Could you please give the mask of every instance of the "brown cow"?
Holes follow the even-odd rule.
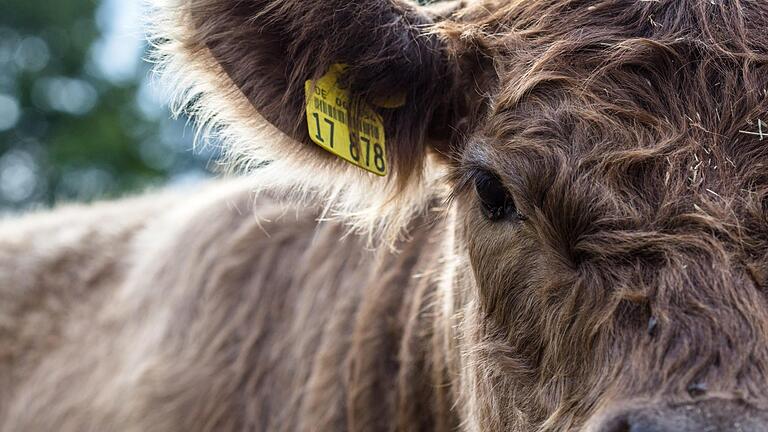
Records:
[[[152,13],[158,57],[170,82],[179,87],[178,107],[197,113],[203,127],[227,143],[233,164],[253,169],[246,179],[214,184],[201,191],[180,191],[32,216],[0,225],[0,430],[5,431],[388,431],[395,430],[656,432],[669,431],[768,431],[768,140],[768,3],[763,0],[487,0],[428,9],[393,0],[163,0]],[[311,142],[305,119],[305,81],[320,78],[335,63],[347,65],[340,82],[352,91],[351,120],[384,98],[405,95],[405,105],[377,108],[385,126],[389,176],[383,179],[347,164]]]

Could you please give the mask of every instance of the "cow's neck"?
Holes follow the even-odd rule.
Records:
[[[458,421],[454,411],[456,395],[450,378],[456,372],[453,360],[454,344],[450,322],[455,310],[452,290],[454,261],[452,257],[453,232],[451,219],[441,215],[435,219],[415,221],[409,240],[398,245],[399,254],[385,254],[378,263],[370,284],[362,297],[355,317],[349,356],[350,373],[347,389],[348,413],[347,424],[350,430],[456,430]]]

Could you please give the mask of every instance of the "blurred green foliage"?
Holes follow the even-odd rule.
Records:
[[[23,0],[0,0],[0,210],[19,209],[52,204],[64,200],[86,200],[114,196],[153,185],[182,181],[205,176],[205,168],[215,154],[192,151],[191,132],[183,120],[171,121],[148,77],[149,65],[140,60],[145,50],[141,28],[141,0],[58,0],[51,2]]]

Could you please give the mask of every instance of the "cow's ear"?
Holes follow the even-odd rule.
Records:
[[[155,41],[166,67],[176,72],[172,77],[185,91],[184,105],[194,107],[200,117],[217,125],[213,129],[231,140],[226,144],[233,157],[250,162],[288,160],[297,168],[316,173],[318,168],[376,178],[323,149],[310,136],[311,116],[307,116],[307,82],[329,77],[350,94],[349,113],[341,118],[355,124],[352,128],[372,126],[359,120],[370,108],[378,115],[384,130],[388,182],[402,185],[421,174],[429,147],[442,155],[451,154],[452,138],[461,132],[460,119],[466,115],[468,101],[455,95],[468,93],[455,54],[433,25],[433,20],[442,15],[399,0],[158,0],[162,5],[153,12],[158,37]],[[282,132],[265,141],[265,120]],[[314,108],[331,117],[339,112],[320,103]]]

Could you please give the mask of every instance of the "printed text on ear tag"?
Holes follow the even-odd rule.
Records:
[[[360,119],[356,122],[351,122],[349,115],[349,106],[350,102],[349,91],[340,87],[338,79],[343,71],[343,66],[334,64],[325,75],[316,81],[308,80],[305,84],[307,104],[306,110],[309,135],[313,142],[343,159],[377,175],[383,176],[387,175],[387,163],[385,147],[385,134],[382,117],[367,105],[360,108]],[[350,123],[355,123],[356,128],[352,131]]]

